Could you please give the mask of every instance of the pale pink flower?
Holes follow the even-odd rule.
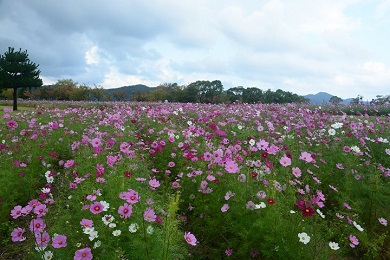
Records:
[[[381,217],[382,218],[378,218],[379,223],[383,225],[383,226],[387,226],[387,220],[385,218]]]
[[[239,169],[238,168],[237,162],[236,164],[233,160],[228,160],[227,162],[226,160],[225,166],[225,170],[229,173],[237,173]]]
[[[312,162],[313,160],[313,159],[310,153],[306,152],[302,152],[299,158],[300,159],[306,161],[308,163]]]
[[[300,168],[297,167],[293,167],[292,170],[293,175],[297,178],[299,178],[301,175],[302,174]]]
[[[159,181],[154,178],[155,179],[151,179],[149,182],[149,184],[153,190],[159,187],[160,185]]]
[[[355,237],[357,236],[350,235],[349,238],[351,243],[350,244],[351,247],[354,248],[359,244],[359,240]]]
[[[196,246],[197,244],[197,240],[195,236],[191,233],[189,232],[185,232],[184,237],[185,241],[189,244],[193,246]]]
[[[157,217],[153,209],[151,208],[147,208],[144,213],[144,215],[143,215],[145,220],[149,222],[154,222],[156,221],[156,217]]]
[[[224,204],[221,208],[222,213],[223,212],[227,212],[229,208],[229,205],[228,204]]]
[[[291,165],[291,159],[285,155],[279,160],[280,164],[284,167],[287,167]]]

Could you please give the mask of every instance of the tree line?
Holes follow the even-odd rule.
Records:
[[[218,80],[211,81],[203,80],[194,82],[187,85],[179,85],[176,83],[165,83],[161,84],[155,88],[150,88],[150,90],[140,90],[132,91],[131,87],[112,90],[105,89],[101,86],[95,86],[91,87],[84,84],[80,85],[71,79],[66,79],[62,80],[58,80],[54,85],[38,87],[33,89],[25,88],[18,89],[18,97],[23,99],[42,100],[85,101],[166,101],[173,102],[214,103],[231,103],[235,102],[246,103],[280,103],[309,102],[304,97],[285,91],[279,89],[275,91],[269,90],[264,90],[254,87],[245,88],[241,86],[224,90],[222,83]],[[11,99],[13,93],[13,89],[5,89],[2,93],[3,98]]]
[[[299,95],[284,91],[279,89],[275,91],[269,90],[264,90],[254,87],[245,88],[241,86],[224,90],[222,83],[218,80],[211,81],[201,80],[186,85],[180,86],[176,83],[165,83],[158,86],[155,91],[145,92],[138,91],[134,93],[133,99],[136,101],[162,101],[166,100],[170,102],[182,102],[205,103],[231,103],[235,102],[244,103],[283,103],[304,102],[308,102],[309,100]]]

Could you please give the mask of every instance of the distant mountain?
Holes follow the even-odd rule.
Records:
[[[107,93],[115,97],[115,95],[122,96],[120,97],[124,100],[131,100],[133,96],[134,93],[138,92],[151,91],[156,89],[156,87],[149,87],[145,85],[141,84],[136,84],[138,85],[121,86],[123,87],[116,88],[106,89]]]
[[[335,95],[328,94],[330,93],[322,92],[320,92],[316,94],[310,94],[303,96],[311,101],[310,102],[310,103],[319,104],[329,103],[330,98]],[[349,104],[352,99],[353,98],[347,98],[349,99],[344,99],[342,103],[345,104]]]

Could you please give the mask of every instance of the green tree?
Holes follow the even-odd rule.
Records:
[[[336,96],[332,96],[329,100],[330,103],[334,104],[338,104],[342,102],[344,100],[342,99],[341,98]]]
[[[255,87],[251,87],[244,90],[242,96],[242,101],[245,103],[255,103],[260,102],[262,98],[263,92],[261,89]]]
[[[94,99],[96,99],[98,101],[103,101],[108,99],[107,92],[102,86],[96,86],[95,84],[94,88],[90,89],[91,98]]]
[[[246,89],[242,86],[237,86],[239,87],[234,87],[227,90],[226,92],[231,103],[238,101],[238,102],[242,102],[243,97],[243,93],[245,90]]]
[[[18,88],[26,88],[39,87],[43,85],[43,81],[39,78],[40,70],[38,70],[38,65],[30,61],[28,55],[27,50],[25,51],[20,50],[15,52],[13,48],[9,47],[7,51],[2,55],[0,55],[0,89],[13,89],[13,110],[17,110],[17,101],[18,93],[17,95]]]

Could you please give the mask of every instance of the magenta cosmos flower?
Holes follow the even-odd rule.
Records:
[[[16,219],[22,215],[22,206],[18,205],[14,207],[12,211],[11,209],[11,216],[15,219]]]
[[[119,207],[118,212],[119,213],[121,218],[125,218],[125,219],[129,217],[132,213],[132,205],[130,204],[124,203],[124,205]]]
[[[103,206],[100,202],[94,202],[90,207],[90,211],[94,214],[98,214],[102,212],[104,207]]]
[[[24,241],[26,239],[23,235],[25,231],[25,229],[19,228],[20,227],[16,228],[12,231],[11,236],[12,241],[15,242]]]
[[[81,249],[76,251],[74,256],[74,260],[90,260],[94,257],[93,256],[91,252],[91,249],[88,247]]]
[[[86,218],[82,219],[80,222],[80,226],[81,225],[85,228],[91,228],[93,225],[93,221],[88,219],[84,219]]]
[[[197,240],[195,236],[191,233],[189,232],[185,232],[184,237],[185,241],[189,244],[193,246],[196,246],[197,242]]]
[[[32,232],[36,234],[39,233],[41,233],[46,227],[46,225],[42,218],[38,218],[36,219],[32,219],[29,227]]]
[[[7,122],[7,126],[12,129],[16,129],[18,126],[17,122],[13,120],[11,120]]]
[[[46,247],[49,241],[50,241],[50,237],[48,233],[46,232],[39,234],[35,234],[36,238],[36,242],[37,246],[42,248]]]
[[[67,245],[66,241],[67,237],[64,235],[59,235],[55,236],[52,240],[52,244],[53,248],[59,248],[66,247]]]

